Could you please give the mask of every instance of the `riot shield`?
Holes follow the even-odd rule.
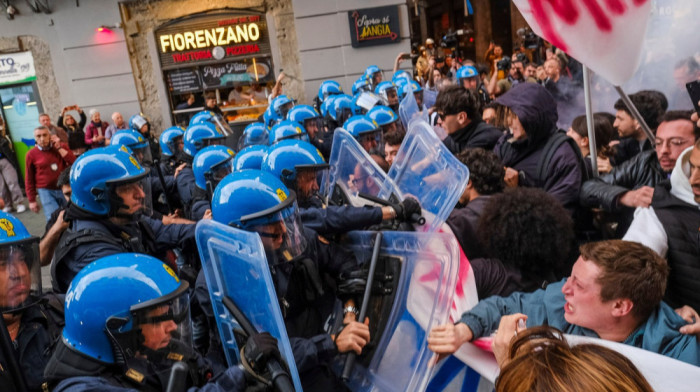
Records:
[[[386,192],[392,186],[396,186],[402,197],[411,196],[416,198],[425,212],[426,224],[416,228],[417,230],[431,232],[439,229],[454,208],[465,189],[469,179],[469,171],[446,147],[438,138],[429,124],[421,119],[414,119],[409,125],[407,134],[387,175],[390,185],[383,187],[379,197],[385,199],[390,195]]]
[[[341,128],[337,128],[334,133],[331,155],[329,161],[329,170],[322,178],[321,193],[331,199],[326,201],[338,205],[347,204],[357,206],[362,206],[370,204],[367,200],[360,198],[357,194],[362,193],[372,196],[390,195],[396,191],[395,185],[388,180],[384,172],[350,133]]]
[[[421,391],[425,389],[433,371],[432,360],[434,355],[427,347],[428,332],[432,327],[448,322],[459,271],[459,246],[451,234],[431,233],[397,232],[385,231],[383,237],[380,250],[380,259],[398,262],[396,285],[391,292],[390,308],[386,309],[381,302],[390,290],[385,290],[372,296],[368,314],[372,339],[355,364],[348,386],[355,391],[381,390],[386,391]],[[365,261],[370,260],[374,232],[350,232],[346,244],[359,259]],[[334,366],[335,370],[342,371],[342,366]],[[374,276],[388,274],[385,270]]]
[[[414,96],[412,86],[407,84],[408,91],[399,106],[399,115],[405,128],[408,129],[411,121],[417,118],[423,119],[425,122],[429,122],[428,111],[425,106],[419,107]]]
[[[239,363],[239,349],[234,334],[234,330],[240,330],[240,324],[227,309],[224,303],[224,298],[230,298],[250,321],[259,332],[267,331],[278,340],[278,347],[288,367],[296,390],[301,391],[301,385],[282,315],[278,302],[262,242],[257,234],[233,228],[211,220],[203,220],[197,223],[195,235],[212,304],[223,347],[229,366]]]

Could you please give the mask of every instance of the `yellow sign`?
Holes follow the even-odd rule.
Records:
[[[179,279],[175,273],[168,265],[164,264],[163,265],[163,266],[166,271],[170,275],[174,278],[175,278],[176,282],[179,282]]]
[[[220,46],[258,41],[260,37],[260,27],[255,23],[248,23],[234,26],[220,27],[185,32],[181,33],[161,35],[159,38],[160,42],[161,52],[166,53],[176,51],[185,51]]]
[[[278,188],[276,192],[281,201],[285,201],[287,198],[287,194],[280,188]]]
[[[134,157],[130,155],[129,158],[130,162],[138,169],[140,170],[141,168],[140,166]]]

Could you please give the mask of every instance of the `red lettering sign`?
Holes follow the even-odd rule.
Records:
[[[178,63],[190,61],[211,59],[212,57],[211,51],[207,50],[202,51],[197,51],[181,53],[172,53],[173,62]]]

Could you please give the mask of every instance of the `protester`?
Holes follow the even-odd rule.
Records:
[[[533,293],[515,293],[508,297],[492,297],[482,301],[469,311],[455,324],[450,323],[433,328],[428,338],[429,348],[439,354],[452,354],[464,343],[489,334],[495,330],[503,316],[522,313],[529,326],[550,325],[568,334],[588,336],[624,343],[684,361],[696,366],[700,365],[699,346],[695,336],[683,335],[677,330],[687,323],[662,301],[668,275],[668,267],[664,259],[647,247],[633,242],[613,240],[586,244],[580,247],[581,255],[574,265],[570,277],[558,283],[553,283]]]
[[[605,116],[598,114],[594,114],[593,118],[596,152],[597,152],[596,161],[598,168],[598,173],[609,173],[612,169],[610,161],[615,151],[615,147],[610,145],[614,131],[612,125]],[[567,136],[571,137],[579,148],[584,159],[588,173],[588,178],[593,178],[592,167],[592,158],[590,155],[590,148],[586,116],[579,116],[574,119],[571,126],[567,132]]]
[[[620,142],[616,147],[616,153],[612,161],[613,165],[618,166],[643,151],[652,150],[652,145],[643,129],[641,125],[632,115],[629,109],[620,98],[614,105],[616,112],[615,121],[613,124],[620,137]],[[665,111],[663,103],[665,99],[664,95],[658,96],[657,92],[647,91],[641,91],[637,93],[630,95],[630,99],[640,113],[644,121],[654,134]]]
[[[64,106],[56,124],[66,130],[68,135],[68,146],[76,157],[83,153],[87,149],[87,145],[85,141],[84,127],[87,120],[85,114],[79,106],[73,105],[74,106],[65,107]],[[74,110],[78,112],[80,120],[76,122],[72,115],[66,113],[71,110]]]
[[[517,392],[544,391],[574,392],[583,390],[617,392],[653,392],[652,388],[640,372],[631,361],[621,354],[606,347],[594,344],[584,344],[572,345],[567,342],[561,331],[551,327],[537,327],[517,332],[513,327],[508,328],[502,323],[494,342],[494,350],[501,370],[494,389],[498,392]],[[500,335],[509,344],[501,349],[497,348]]]
[[[36,146],[26,154],[26,169],[25,186],[30,209],[37,214],[40,208],[35,200],[38,194],[42,205],[47,222],[54,211],[66,203],[61,190],[56,186],[58,177],[63,170],[75,161],[75,157],[66,143],[61,143],[58,137],[50,134],[48,128],[41,126],[34,130]]]
[[[106,139],[105,134],[109,124],[101,120],[100,116],[100,112],[95,109],[91,109],[89,112],[89,116],[91,121],[85,128],[85,142],[90,148],[94,148],[101,147],[105,145]]]

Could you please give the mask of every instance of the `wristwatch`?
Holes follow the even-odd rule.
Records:
[[[354,313],[357,316],[359,312],[357,308],[353,306],[346,306],[344,309],[344,315],[345,315],[350,312]]]

